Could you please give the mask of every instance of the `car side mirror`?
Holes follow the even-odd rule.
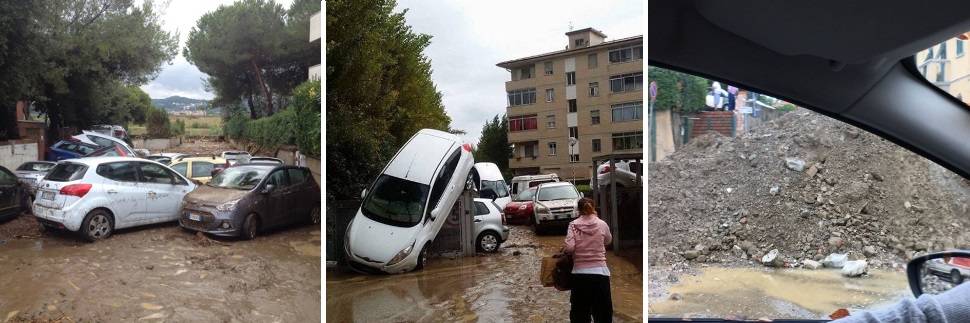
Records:
[[[929,254],[912,259],[907,266],[907,275],[910,287],[915,297],[925,294],[940,294],[970,279],[970,251],[949,251]]]
[[[264,194],[267,194],[273,192],[276,188],[277,187],[273,184],[266,184],[261,192]]]
[[[436,217],[437,219],[437,214],[439,214],[441,210],[440,207],[435,207],[431,212],[429,217],[431,221],[435,221]]]
[[[360,194],[361,199],[364,199],[365,198],[367,193],[367,189],[363,189]]]

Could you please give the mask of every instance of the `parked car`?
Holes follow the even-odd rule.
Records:
[[[280,159],[271,157],[255,156],[249,159],[248,163],[270,163],[282,165],[285,163]]]
[[[958,257],[950,257],[948,258],[940,258],[931,260],[926,263],[926,267],[929,273],[941,277],[954,284],[962,284],[966,278],[970,278],[970,258]]]
[[[185,196],[179,222],[183,228],[222,236],[237,236],[246,239],[252,239],[263,230],[304,221],[315,223],[320,222],[320,188],[313,178],[308,168],[304,167],[266,164],[238,164],[217,174],[206,184]]]
[[[537,188],[533,187],[521,192],[513,197],[511,202],[508,203],[504,209],[504,215],[507,222],[518,224],[529,224],[532,220],[534,212],[533,208],[534,204],[533,198],[534,198]]]
[[[399,273],[422,268],[426,264],[429,242],[435,238],[459,197],[470,181],[469,176],[474,163],[470,144],[463,144],[458,136],[437,130],[423,129],[409,139],[367,189],[362,192],[363,203],[347,228],[344,245],[347,258],[353,267],[363,271],[380,271],[390,273]]]
[[[20,165],[15,171],[16,176],[26,189],[32,199],[36,191],[37,185],[49,171],[58,163],[46,161],[34,161],[32,162],[26,162]]]
[[[18,216],[25,206],[25,197],[26,193],[23,188],[16,175],[4,167],[0,165],[0,222]]]
[[[82,237],[89,241],[105,239],[118,229],[176,220],[183,197],[197,187],[187,178],[157,162],[131,157],[94,157],[63,161],[49,171],[40,185],[33,206],[33,213],[42,225],[48,228],[58,228],[80,233]]]
[[[597,167],[597,185],[602,186],[609,186],[611,182],[611,178],[615,178],[617,187],[626,187],[643,186],[643,181],[642,164],[637,161],[616,161],[613,168],[610,167],[609,162],[605,162]],[[640,171],[640,177],[639,182],[637,176]]]
[[[94,157],[139,157],[139,155],[125,146],[119,143],[109,143],[111,145],[102,147],[89,154],[82,156],[83,158]]]
[[[240,161],[244,163],[248,162],[251,157],[250,153],[243,151],[223,151],[220,156],[222,158],[228,161],[230,165],[232,165]]]
[[[204,184],[210,180],[213,174],[230,166],[229,162],[224,159],[213,155],[203,156],[194,155],[192,156],[183,156],[172,161],[171,168],[180,174],[199,183]]]
[[[494,200],[499,207],[499,210],[503,210],[506,204],[510,203],[511,199],[508,189],[508,186],[500,170],[496,164],[483,162],[474,164],[473,179],[482,197]]]
[[[567,182],[555,182],[553,183],[545,183],[538,186],[534,199],[534,212],[533,219],[534,229],[537,234],[543,232],[549,227],[558,224],[566,224],[573,219],[578,217],[577,202],[582,196],[575,186],[571,183]]]
[[[135,152],[134,148],[126,142],[120,139],[110,136],[90,131],[82,131],[82,133],[74,136],[72,138],[83,142],[101,147],[118,147],[117,149],[124,151],[125,156],[141,156]]]
[[[476,198],[474,199],[475,213],[473,225],[476,239],[475,240],[477,250],[492,253],[496,252],[502,243],[508,239],[510,229],[506,224],[505,218],[498,206],[492,199]]]
[[[559,178],[557,174],[544,174],[540,175],[525,175],[512,177],[510,191],[513,196],[532,187],[535,187],[544,183],[555,182],[559,182]]]
[[[94,144],[90,144],[74,139],[70,140],[62,140],[47,148],[46,159],[49,161],[58,161],[66,159],[79,158],[95,151],[101,147]]]
[[[181,153],[156,153],[158,154],[149,155],[144,158],[158,162],[166,165],[170,165],[173,160],[186,155]]]
[[[121,140],[128,144],[129,146],[133,146],[129,136],[126,129],[119,125],[96,125],[91,127],[90,131],[113,137]]]

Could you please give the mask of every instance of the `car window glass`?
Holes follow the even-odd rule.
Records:
[[[22,171],[47,171],[53,168],[54,164],[44,163],[25,163],[16,169]]]
[[[104,138],[91,135],[87,135],[88,138],[98,145],[107,147],[108,146],[113,146],[114,142],[112,140]]]
[[[73,151],[77,152],[84,155],[89,154],[93,152],[98,149],[82,144],[78,144],[74,147]]]
[[[306,180],[306,173],[302,169],[298,169],[292,168],[294,169],[288,169],[287,171],[291,186],[292,185],[296,185],[303,184]]]
[[[140,163],[139,168],[141,172],[142,178],[144,182],[152,183],[165,184],[174,184],[174,179],[170,173],[161,166],[159,165],[148,163]]]
[[[129,182],[136,182],[138,179],[136,168],[129,162],[116,162],[112,163],[108,163],[99,165],[96,170],[96,173],[101,176],[111,180]]]
[[[278,170],[271,173],[267,179],[267,184],[271,184],[277,187],[285,187],[288,183],[286,173],[284,170]]]
[[[496,194],[496,196],[500,198],[509,196],[509,193],[507,189],[504,181],[495,181],[483,180],[481,186],[481,190],[489,189],[493,190]]]
[[[424,206],[429,193],[429,185],[418,183],[394,177],[383,173],[376,180],[363,203],[360,210],[368,218],[381,223],[403,227],[411,227],[420,223],[424,213]]]
[[[922,51],[918,52],[914,56],[918,72],[931,84],[939,88],[965,104],[970,103],[970,84],[965,79],[970,71],[970,55],[965,55],[967,43],[970,39],[970,31],[945,39]]]
[[[488,215],[490,212],[487,206],[482,202],[475,201],[474,203],[476,208],[476,215]]]
[[[210,177],[213,169],[214,165],[209,162],[195,161],[191,163],[192,177]]]
[[[56,166],[45,176],[45,180],[60,182],[64,182],[76,180],[82,178],[87,169],[86,166],[79,164],[62,162]]]
[[[5,170],[0,170],[0,185],[13,185],[17,183],[17,179],[16,176],[11,173],[10,173]]]
[[[435,179],[431,192],[428,206],[427,215],[430,216],[430,212],[437,206],[442,196],[450,181],[460,159],[460,150],[456,150],[443,164],[438,174]]]
[[[515,200],[518,201],[531,201],[533,198],[535,194],[536,189],[530,189],[524,191],[517,195]]]
[[[170,166],[173,170],[180,174],[184,176],[187,176],[186,169],[187,171],[187,162],[183,162]]]

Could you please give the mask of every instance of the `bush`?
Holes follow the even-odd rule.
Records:
[[[321,84],[319,80],[312,80],[303,83],[294,90],[290,105],[286,108],[271,116],[252,120],[247,115],[240,113],[235,114],[226,121],[223,129],[226,136],[233,139],[244,139],[258,145],[262,148],[274,149],[284,144],[295,144],[302,153],[315,158],[320,158],[321,144],[320,139],[321,131],[320,127],[321,107],[320,88]]]
[[[168,116],[166,112],[160,109],[152,108],[147,111],[147,123],[146,121],[147,135],[150,138],[168,138],[172,136],[172,127],[170,124]]]
[[[321,116],[321,82],[318,80],[311,80],[302,84],[295,89],[292,100],[292,108],[296,110],[296,125],[297,129],[295,135],[296,143],[300,151],[309,156],[319,159],[321,154],[321,126],[320,122]]]

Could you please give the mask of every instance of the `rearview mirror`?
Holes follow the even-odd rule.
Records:
[[[274,184],[266,184],[263,189],[262,192],[262,193],[267,194],[273,192],[275,189],[276,188]]]
[[[367,189],[364,189],[362,190],[360,195],[361,199],[364,199],[365,198],[367,193]]]
[[[950,289],[965,282],[970,279],[970,252],[966,251],[949,251],[930,254],[915,258],[908,263],[907,268],[907,274],[910,287],[915,297],[918,297],[923,294],[938,294]]]

